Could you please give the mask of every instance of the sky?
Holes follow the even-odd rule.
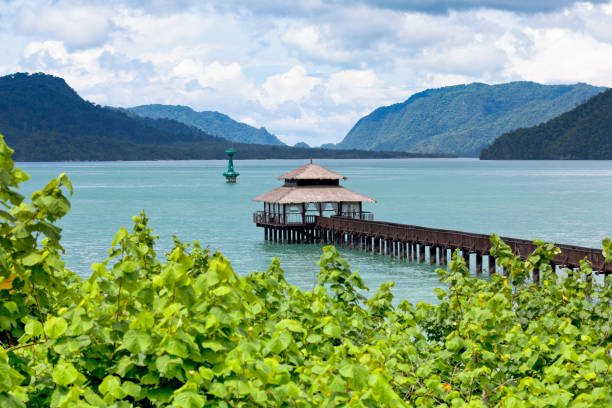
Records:
[[[196,110],[215,110],[256,127],[262,126],[288,144],[303,141],[313,146],[341,140],[360,118],[378,107],[404,101],[414,93],[425,89],[473,82],[498,83],[521,80],[552,84],[584,82],[600,86],[612,86],[612,1],[575,2],[568,0],[331,0],[259,0],[255,1],[145,0],[0,0],[0,75],[18,72],[44,72],[62,77],[84,98],[97,104],[126,107],[154,103],[186,105]]]

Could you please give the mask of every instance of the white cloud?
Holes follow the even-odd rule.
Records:
[[[600,42],[590,36],[562,28],[542,29],[527,28],[524,33],[532,40],[533,52],[527,57],[522,56],[517,53],[510,39],[506,39],[505,50],[509,57],[508,72],[513,73],[522,78],[544,83],[562,83],[585,82],[594,84],[611,86],[612,58],[612,44]]]
[[[46,4],[40,7],[33,4],[29,7],[22,8],[16,18],[17,29],[22,32],[40,37],[61,41],[71,48],[83,48],[102,45],[107,39],[112,29],[111,18],[113,12],[111,8],[98,6],[81,6],[61,1],[55,4]]]
[[[260,100],[263,106],[269,109],[272,109],[285,102],[292,101],[298,101],[309,96],[313,88],[317,85],[321,83],[321,79],[313,77],[308,75],[304,67],[296,65],[286,72],[281,74],[271,76],[261,85]]]
[[[376,73],[370,69],[368,70],[350,70],[342,71],[332,74],[326,84],[326,89],[328,94],[335,104],[370,105],[374,102],[380,103],[383,100],[389,100],[389,90],[382,81],[377,78]]]

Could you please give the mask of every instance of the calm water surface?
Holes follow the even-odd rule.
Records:
[[[320,245],[297,245],[285,246],[264,242],[263,230],[252,224],[252,212],[261,209],[262,204],[251,202],[252,198],[280,185],[277,176],[307,163],[303,160],[238,161],[235,167],[241,174],[236,185],[227,185],[221,175],[227,164],[221,161],[19,163],[32,177],[24,188],[27,194],[42,187],[61,172],[69,174],[75,188],[71,212],[60,222],[68,267],[83,276],[89,276],[91,263],[102,261],[117,230],[122,226],[131,227],[131,217],[144,209],[160,239],[158,254],[170,248],[173,234],[185,241],[197,240],[224,254],[239,274],[266,269],[273,256],[280,256],[288,281],[305,289],[311,289],[318,269],[316,262],[321,250]],[[366,205],[364,209],[374,212],[375,219],[425,226],[530,239],[538,238],[551,241],[599,248],[602,238],[612,235],[612,161],[480,161],[473,159],[395,159],[391,160],[314,160],[316,162],[348,177],[343,185],[376,199],[378,203]],[[409,263],[347,250],[344,254],[372,290],[388,280],[396,281],[395,296],[415,302],[436,300],[432,290],[440,284],[433,267]]]

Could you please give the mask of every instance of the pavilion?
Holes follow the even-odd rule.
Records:
[[[347,217],[365,220],[373,220],[372,212],[363,211],[363,202],[374,203],[373,199],[348,189],[340,185],[340,181],[347,178],[312,162],[278,177],[279,180],[284,180],[284,185],[254,198],[253,201],[265,203],[263,211],[257,211],[254,215],[254,221],[258,226],[266,228],[266,239],[269,235],[269,232],[276,233],[279,228],[286,232],[288,227],[291,232],[297,232],[299,236],[301,231],[306,229],[306,236],[316,222],[316,217]]]

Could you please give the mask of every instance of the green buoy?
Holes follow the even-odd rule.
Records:
[[[228,156],[228,167],[227,171],[223,173],[223,175],[226,179],[227,184],[228,183],[236,183],[236,180],[239,175],[239,173],[234,171],[233,160],[233,155],[237,152],[231,148],[231,149],[226,150],[225,152]]]

